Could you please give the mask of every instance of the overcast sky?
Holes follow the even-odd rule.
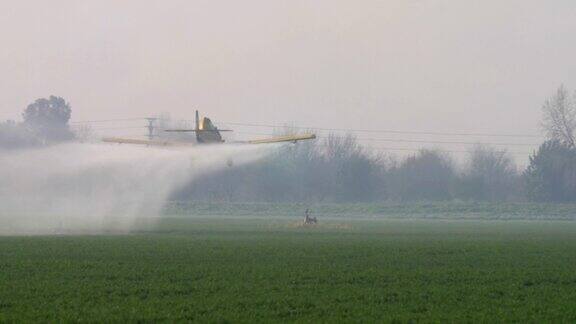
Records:
[[[46,1],[4,0],[0,2],[0,90],[0,119],[17,118],[26,105],[35,99],[53,94],[63,97],[72,103],[74,120],[144,117],[167,111],[175,117],[192,118],[194,109],[198,108],[216,120],[265,123],[293,122],[303,126],[389,129],[419,131],[519,133],[537,134],[541,103],[562,83],[571,89],[576,87],[576,2],[572,0],[407,0],[357,1],[343,0],[286,1],[260,0],[229,1],[57,0]]]

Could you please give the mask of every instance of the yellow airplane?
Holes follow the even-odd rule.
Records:
[[[130,144],[134,144],[154,146],[190,146],[200,144],[219,144],[226,143],[222,137],[221,132],[229,132],[232,130],[221,130],[216,127],[208,117],[199,118],[199,112],[196,110],[195,119],[195,129],[169,129],[164,131],[169,132],[195,132],[196,141],[182,141],[164,140],[160,139],[156,140],[145,140],[110,137],[103,138],[102,140],[109,143]],[[306,134],[279,136],[266,139],[251,140],[233,143],[252,144],[262,144],[288,142],[296,143],[299,141],[311,140],[316,138],[315,134],[310,133]]]

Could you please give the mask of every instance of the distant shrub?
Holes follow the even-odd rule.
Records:
[[[22,115],[24,120],[19,123],[12,121],[0,122],[0,149],[7,149],[24,148],[71,140],[75,138],[74,134],[70,129],[68,123],[71,116],[71,106],[61,97],[50,96],[48,99],[42,98],[27,106]]]
[[[42,142],[36,137],[35,137],[33,132],[29,129],[24,126],[13,121],[8,121],[4,122],[0,122],[0,149],[11,149],[29,147],[35,146],[40,144]]]
[[[530,158],[530,164],[523,174],[528,198],[534,201],[571,202],[576,201],[576,149],[558,141],[553,140],[543,143],[538,150]]]
[[[518,176],[515,166],[511,158],[505,151],[501,151],[484,146],[478,145],[473,148],[465,165],[464,172],[460,175],[456,191],[456,195],[460,198],[467,200],[482,201],[504,201],[517,199],[520,194]]]
[[[73,139],[74,136],[68,125],[71,115],[71,109],[70,104],[66,102],[62,97],[50,96],[48,99],[44,98],[37,99],[34,103],[28,105],[23,114],[24,121],[23,123],[26,127],[34,132],[37,137],[47,142],[59,142]]]
[[[456,175],[453,161],[449,156],[433,150],[421,150],[420,152],[407,158],[398,166],[392,170],[390,175],[392,183],[390,192],[391,196],[401,200],[415,200],[420,201],[433,200],[448,200],[453,198],[453,186],[456,179]]]

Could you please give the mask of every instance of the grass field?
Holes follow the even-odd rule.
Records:
[[[314,214],[322,217],[362,219],[444,219],[453,220],[457,219],[466,220],[576,220],[576,204],[516,203],[460,202],[455,202],[403,203],[367,203],[345,204],[327,204],[269,203],[236,203],[176,202],[168,202],[163,212],[168,216],[216,216],[237,217],[259,217],[268,219],[278,217],[301,217],[305,208],[310,208]]]
[[[322,220],[316,228],[298,228],[294,219],[278,218],[266,220],[250,218],[167,217],[156,227],[143,228],[132,235],[0,237],[0,321],[66,322],[71,321],[105,322],[146,321],[260,322],[285,321],[310,322],[371,322],[382,321],[467,322],[524,321],[537,322],[576,322],[576,221],[535,221],[355,220],[338,219]]]

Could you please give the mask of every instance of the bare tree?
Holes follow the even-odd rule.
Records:
[[[542,126],[549,140],[554,140],[559,142],[572,148],[576,147],[575,135],[576,127],[576,94],[570,95],[567,89],[563,85],[560,86],[555,95],[545,101],[543,108],[543,119]]]

